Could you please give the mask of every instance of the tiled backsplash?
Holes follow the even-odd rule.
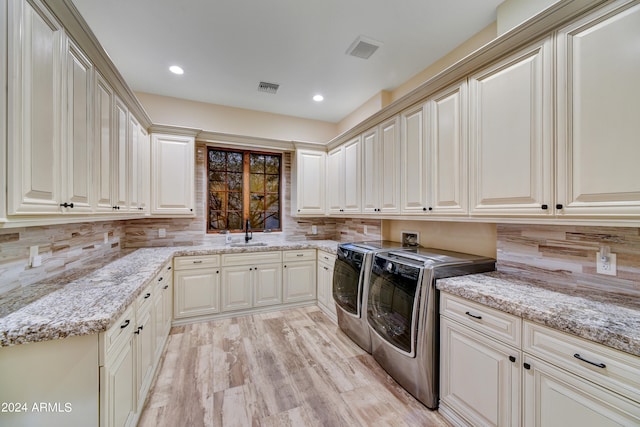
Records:
[[[577,289],[606,291],[627,294],[633,297],[640,297],[640,228],[568,226],[514,225],[498,224],[497,229],[497,257],[499,270],[511,272],[519,275]],[[602,245],[608,246],[611,253],[617,254],[617,277],[596,274],[596,254]]]
[[[67,270],[80,266],[97,258],[108,257],[121,250],[124,234],[124,222],[119,221],[85,223],[58,225],[54,226],[7,229],[0,230],[0,294],[20,286],[25,286],[54,276]],[[42,258],[42,266],[29,268],[29,250],[31,246],[39,246],[39,254]],[[104,233],[108,234],[108,243],[104,244]]]

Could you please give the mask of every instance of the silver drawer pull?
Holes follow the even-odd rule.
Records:
[[[478,316],[473,314],[471,314],[468,310],[465,314],[475,319],[481,320],[482,318],[482,316]]]
[[[202,260],[196,260],[192,262],[195,264],[199,264],[203,262]]]
[[[606,365],[603,363],[596,363],[583,358],[583,357],[579,356],[581,355],[577,353],[573,355],[575,356],[574,357],[582,361],[602,369],[606,368]]]

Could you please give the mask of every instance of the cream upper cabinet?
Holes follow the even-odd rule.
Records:
[[[467,119],[467,84],[466,80],[431,97],[426,103],[427,115],[427,132],[426,137],[430,163],[428,164],[429,188],[428,196],[429,200],[428,205],[431,213],[447,215],[466,215],[468,211],[468,198]]]
[[[140,124],[138,127],[138,170],[138,190],[139,194],[138,199],[138,208],[145,213],[149,213],[150,199],[150,167],[151,159],[150,155],[151,149],[149,135]]]
[[[428,211],[427,200],[427,170],[428,161],[424,133],[425,111],[424,104],[408,110],[401,114],[401,157],[402,161],[401,184],[401,213],[422,213]]]
[[[382,182],[380,184],[380,204],[378,207],[378,212],[387,213],[399,213],[401,204],[400,199],[401,178],[400,175],[401,168],[400,137],[400,121],[399,117],[395,117],[379,125],[379,136],[378,138],[380,155],[379,160]]]
[[[381,175],[381,158],[378,128],[377,126],[362,135],[362,140],[363,162],[362,167],[363,171],[362,190],[363,201],[362,202],[362,209],[364,213],[377,213],[380,205],[380,186],[382,182]]]
[[[125,212],[129,210],[128,199],[128,185],[129,175],[128,170],[130,166],[127,132],[128,122],[128,111],[126,106],[116,95],[115,99],[114,128],[114,135],[115,139],[114,148],[114,173],[113,177],[114,181],[114,208],[116,212]]]
[[[612,218],[637,217],[640,213],[640,139],[640,85],[637,80],[640,73],[640,4],[636,1],[616,1],[559,31],[557,36],[558,68],[558,156],[557,202],[559,208],[557,214],[571,216],[604,216]]]
[[[63,183],[63,201],[67,203],[69,211],[75,213],[89,213],[93,211],[93,171],[91,167],[92,163],[94,137],[93,132],[93,66],[89,60],[72,41],[68,40],[66,64],[67,84],[67,121],[64,149],[63,171],[66,172],[66,178]]]
[[[95,209],[99,212],[109,212],[113,211],[113,181],[114,155],[115,151],[113,135],[113,117],[114,113],[113,98],[114,100],[113,90],[100,74],[96,72],[95,75],[94,122],[95,126],[94,131],[95,136],[94,155],[95,199]]]
[[[530,46],[482,70],[469,78],[470,104],[470,210],[472,215],[506,216],[552,215],[553,144],[552,135],[553,126],[552,83],[552,38],[545,38],[540,42]]]
[[[322,151],[299,149],[295,153],[295,187],[292,191],[292,197],[296,197],[296,201],[292,205],[293,210],[292,215],[301,215],[308,214],[325,215],[325,185],[326,153]]]
[[[29,1],[12,1],[8,3],[9,12],[8,41],[8,79],[9,83],[8,98],[7,168],[8,182],[7,210],[9,215],[61,213],[63,184],[61,175],[63,107],[62,89],[63,53],[64,34],[60,24],[39,0]]]
[[[195,139],[191,136],[186,136],[159,134],[153,134],[151,150],[152,156],[151,174],[152,214],[185,215],[194,215],[194,196],[195,178],[194,172],[195,154]]]
[[[399,139],[400,129],[398,116],[362,134],[362,212],[367,213],[398,213],[400,209],[400,158]]]
[[[330,151],[327,155],[327,175],[326,194],[327,200],[326,204],[328,213],[333,214],[343,212],[344,188],[344,152],[341,146]]]
[[[327,184],[326,188],[328,213],[332,214],[353,213],[360,213],[362,200],[361,190],[362,176],[362,141],[359,136],[330,151],[327,156]]]
[[[343,212],[348,213],[359,213],[361,209],[362,155],[362,147],[361,138],[359,137],[351,140],[343,145],[344,155],[344,179],[343,183],[344,189],[344,203]]]

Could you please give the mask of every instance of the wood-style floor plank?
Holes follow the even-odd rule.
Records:
[[[315,306],[221,320],[197,323],[173,328],[155,380],[139,422],[140,427],[211,426],[221,427],[250,426],[262,427],[393,426],[423,426],[444,427],[449,425],[437,412],[427,409],[404,390],[367,354],[342,333],[337,326]]]

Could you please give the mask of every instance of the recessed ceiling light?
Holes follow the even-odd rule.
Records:
[[[324,97],[322,95],[318,94],[314,96],[313,95],[313,100],[317,102],[320,102],[324,100]]]
[[[174,66],[170,66],[169,69],[172,73],[179,75],[180,75],[184,74],[184,70],[180,67],[176,65],[172,65]]]

